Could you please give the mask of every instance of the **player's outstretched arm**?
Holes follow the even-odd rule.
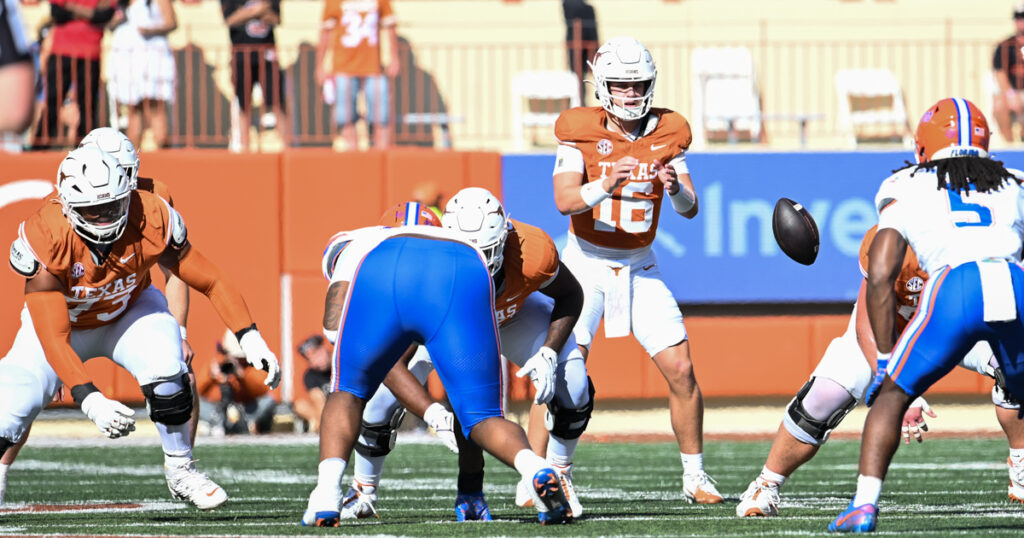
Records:
[[[71,323],[61,284],[53,275],[45,271],[40,271],[26,281],[25,290],[26,302],[38,337],[47,360],[63,383],[69,387],[73,399],[104,434],[111,438],[121,437],[134,430],[133,410],[116,401],[108,399],[97,389],[70,343]]]
[[[901,269],[907,246],[906,241],[897,230],[890,228],[880,229],[876,235],[869,250],[869,258],[866,297],[867,309],[871,327],[879,353],[891,354],[896,338],[895,330],[898,305],[894,285]]]
[[[575,326],[581,311],[584,300],[582,288],[578,281],[568,268],[560,261],[557,274],[549,284],[538,291],[554,299],[554,304],[550,319],[550,325],[544,345],[557,352],[561,350]]]
[[[160,265],[168,268],[189,286],[208,297],[218,314],[229,329],[234,332],[249,364],[269,372],[264,383],[275,389],[280,381],[280,366],[275,354],[271,352],[253,322],[243,297],[223,276],[217,267],[189,244],[185,243],[180,249],[168,248],[160,260]]]
[[[419,344],[413,344],[389,372],[383,383],[388,388],[403,407],[415,415],[425,420],[438,436],[453,453],[458,453],[458,446],[454,430],[454,415],[441,404],[432,399],[429,394],[407,367],[408,362],[417,350]]]

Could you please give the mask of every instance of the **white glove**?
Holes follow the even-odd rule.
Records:
[[[447,410],[442,404],[435,402],[428,407],[424,413],[423,419],[434,432],[454,454],[458,454],[459,451],[454,430],[454,417],[453,413]]]
[[[555,369],[557,361],[557,352],[546,346],[542,346],[535,355],[528,359],[518,371],[516,376],[522,378],[528,374],[536,389],[534,404],[546,404],[552,399],[555,393]]]
[[[257,330],[250,330],[244,334],[239,342],[240,347],[245,355],[246,360],[251,366],[269,372],[264,383],[272,389],[277,387],[280,381],[280,368],[278,360],[274,354],[269,348]]]
[[[95,391],[85,397],[81,404],[81,409],[86,416],[95,423],[99,430],[113,440],[126,435],[130,432],[135,430],[134,411],[116,400],[107,399],[102,393]]]

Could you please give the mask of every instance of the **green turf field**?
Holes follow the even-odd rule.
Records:
[[[495,523],[455,523],[452,508],[456,474],[455,457],[439,444],[399,444],[387,464],[378,507],[382,519],[353,522],[338,529],[307,529],[297,525],[313,484],[318,450],[314,444],[212,446],[201,442],[196,454],[200,465],[232,495],[227,505],[207,514],[171,500],[163,480],[160,449],[155,446],[117,446],[116,441],[103,448],[26,448],[10,473],[7,501],[0,513],[0,534],[181,535],[261,535],[328,534],[332,535],[557,536],[742,536],[819,534],[851,498],[854,488],[858,442],[834,441],[785,485],[780,517],[767,520],[740,520],[733,515],[738,496],[761,468],[768,442],[709,442],[706,446],[706,465],[727,500],[722,506],[686,505],[681,494],[680,459],[672,444],[581,443],[577,456],[576,484],[587,512],[584,520],[565,526],[540,528],[532,510],[517,509],[513,503],[514,472],[488,459],[486,491]],[[880,534],[900,534],[1020,536],[1024,533],[1024,507],[1007,502],[1006,441],[987,439],[935,439],[899,449],[881,502]],[[34,506],[35,512],[25,511],[31,505],[60,505],[79,503],[102,506]],[[131,503],[136,506],[115,509],[102,503]]]

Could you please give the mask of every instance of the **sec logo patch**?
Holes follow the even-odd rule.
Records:
[[[71,273],[72,278],[79,278],[83,276],[85,272],[84,264],[77,262],[72,266]]]
[[[917,293],[923,289],[924,281],[921,277],[915,276],[908,280],[906,286],[907,291],[913,293]]]
[[[607,139],[602,139],[597,143],[596,150],[602,155],[609,155],[613,150],[612,142]]]

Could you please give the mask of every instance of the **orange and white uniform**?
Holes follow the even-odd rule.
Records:
[[[627,155],[640,161],[628,179],[607,198],[590,210],[572,215],[569,237],[561,258],[584,287],[585,303],[574,333],[578,344],[589,347],[603,315],[607,337],[627,336],[631,331],[651,356],[684,340],[686,331],[676,300],[662,280],[652,248],[664,197],[663,187],[656,177],[656,167],[672,164],[680,174],[685,173],[685,153],[692,139],[689,124],[683,116],[664,108],[652,108],[632,138],[606,128],[607,111],[600,107],[579,107],[562,112],[556,123],[555,132],[559,147],[554,173],[582,172],[584,184],[606,177],[616,161]]]
[[[874,355],[869,362],[857,338],[858,313],[861,315],[862,330],[870,333],[866,313],[858,311],[866,306],[859,299],[855,304],[846,333],[832,340],[811,376],[832,379],[844,387],[856,399],[860,399],[873,379],[874,373],[873,367]],[[894,285],[898,303],[897,328],[901,333],[916,311],[921,291],[929,276],[919,265],[915,253],[908,247],[900,272]],[[983,343],[973,348],[961,362],[960,367],[984,374],[992,353],[988,345]],[[877,231],[877,224],[867,231],[860,246],[859,263],[862,274],[867,278],[868,252]]]
[[[324,28],[331,30],[331,49],[333,56],[333,70],[335,74],[360,77],[380,75],[382,71],[380,55],[380,27],[395,26],[396,21],[390,0],[325,0],[322,19]]]

